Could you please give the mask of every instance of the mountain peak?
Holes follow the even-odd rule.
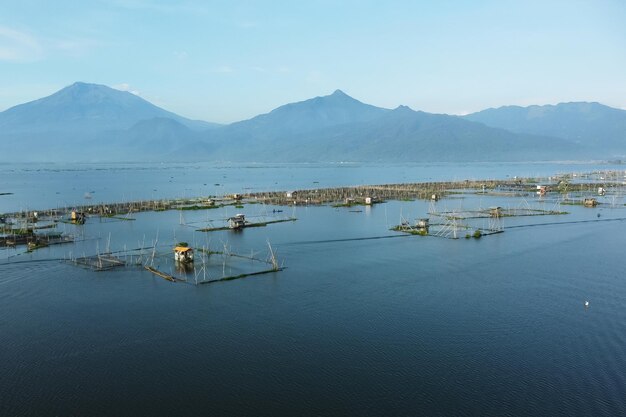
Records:
[[[331,95],[331,96],[340,97],[349,97],[348,95],[341,90],[340,89],[336,89]]]
[[[59,92],[64,91],[85,91],[97,89],[98,90],[106,89],[110,89],[110,88],[104,85],[89,83],[78,81],[60,90]]]
[[[137,96],[128,92],[117,90],[104,85],[81,82],[75,82],[49,96],[13,107],[0,114],[0,127],[5,130],[14,129],[21,131],[88,131],[126,129],[143,120],[152,119],[156,117],[172,119],[188,127],[203,129],[210,126],[203,122],[192,121],[160,108]]]
[[[67,100],[74,101],[78,100],[82,105],[87,105],[96,102],[100,102],[104,99],[113,100],[128,100],[125,92],[113,89],[105,85],[81,82],[74,82],[74,83],[63,88],[50,96],[51,99],[65,101]]]
[[[97,84],[82,82],[83,81],[79,81],[75,82],[66,88],[78,88],[86,86],[90,86],[97,85]]]
[[[246,121],[234,123],[231,127],[243,131],[253,125],[256,137],[285,136],[293,136],[319,129],[351,123],[364,122],[372,120],[387,112],[388,110],[363,103],[349,96],[337,88],[331,95],[319,96],[306,100],[287,104],[279,107],[266,114],[260,115]]]

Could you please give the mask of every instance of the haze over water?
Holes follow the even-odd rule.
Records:
[[[377,184],[440,181],[453,181],[469,179],[503,179],[515,177],[545,177],[561,173],[588,172],[598,170],[621,170],[624,166],[597,162],[541,162],[421,163],[386,164],[360,163],[311,164],[199,163],[182,164],[178,163],[52,163],[48,164],[16,163],[0,164],[0,193],[13,193],[0,197],[0,213],[24,210],[31,210],[108,202],[131,201],[145,199],[175,198],[266,191],[288,191],[300,189]],[[87,193],[91,199],[85,199]]]
[[[561,206],[569,215],[504,218],[505,232],[475,240],[406,236],[388,230],[402,219],[422,217],[428,212],[428,201],[390,202],[357,211],[326,206],[293,208],[250,205],[238,210],[253,218],[281,208],[299,220],[235,232],[200,233],[193,228],[234,214],[234,208],[185,212],[183,225],[178,211],[138,213],[135,222],[91,219],[83,226],[62,225],[66,232],[80,234],[85,240],[69,246],[59,245],[27,254],[0,248],[0,399],[0,415],[373,415],[625,415],[626,369],[626,287],[620,253],[625,243],[623,195],[599,207]],[[112,201],[128,198],[187,196],[254,190],[312,188],[320,186],[550,174],[620,167],[558,164],[449,164],[372,166],[362,165],[259,166],[126,166],[2,167],[2,187],[15,194],[0,197],[5,213],[17,204],[35,208],[66,199],[84,203],[83,193],[95,191],[91,200]],[[225,245],[235,252],[265,254],[268,239],[287,268],[283,272],[200,286],[165,281],[137,267],[96,273],[60,261],[71,249],[77,255],[150,245],[158,239],[157,253],[168,259],[177,240],[218,249]],[[495,206],[516,207],[522,199],[498,196],[458,195],[438,201],[439,210]],[[529,205],[551,209],[556,199],[543,202],[530,195],[523,197]]]

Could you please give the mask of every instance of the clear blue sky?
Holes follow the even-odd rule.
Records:
[[[50,94],[78,80],[131,90],[162,107],[188,117],[218,122],[230,122],[248,118],[286,103],[329,94],[337,88],[366,103],[392,108],[403,104],[420,111],[459,114],[510,104],[526,105],[578,101],[597,101],[615,107],[626,108],[626,0],[416,1],[338,1],[324,0],[290,1],[59,0],[4,1],[0,9],[0,110]]]

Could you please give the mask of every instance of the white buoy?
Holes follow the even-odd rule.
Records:
[[[589,305],[589,301],[585,301],[584,304],[585,307],[588,307]]]

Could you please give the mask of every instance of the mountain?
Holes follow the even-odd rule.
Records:
[[[336,153],[343,155],[343,160],[414,161],[476,161],[540,159],[541,155],[536,151],[540,145],[549,152],[568,150],[567,142],[561,140],[513,133],[500,129],[491,128],[479,123],[470,122],[454,116],[415,111],[405,106],[401,106],[378,119],[361,124],[355,129],[346,129],[325,141],[330,145],[333,140]]]
[[[368,121],[380,116],[389,110],[365,104],[349,96],[340,90],[336,90],[332,95],[317,97],[303,101],[284,105],[273,110],[267,114],[260,115],[245,121],[234,123],[228,127],[232,130],[243,130],[253,132],[257,134],[280,136],[299,133],[345,124]]]
[[[531,110],[520,108],[487,110],[464,118],[416,111],[404,106],[391,110],[363,103],[338,90],[331,94],[281,106],[268,113],[225,126],[190,120],[160,108],[132,94],[93,84],[76,83],[48,97],[17,106],[0,113],[0,161],[198,161],[285,162],[372,161],[387,162],[470,161],[493,161],[606,158],[626,153],[626,146],[621,138],[622,111],[592,103],[555,109],[535,106]],[[607,137],[613,138],[614,146],[597,145]],[[547,129],[555,124],[562,129]]]
[[[626,111],[609,107],[595,102],[572,102],[550,105],[521,107],[517,106],[507,106],[485,110],[465,116],[464,119],[482,123],[488,126],[506,129],[513,132],[557,137],[585,145],[603,149],[608,152],[619,152],[624,153],[626,149]]]
[[[77,82],[47,97],[13,107],[0,113],[0,142],[3,150],[0,154],[0,161],[100,161],[162,159],[165,153],[179,148],[183,142],[191,143],[197,140],[200,132],[218,128],[218,124],[188,119],[158,107],[131,93],[117,90],[101,85]]]
[[[128,92],[116,90],[103,85],[91,84],[77,82],[47,97],[16,106],[0,113],[0,131],[7,133],[28,133],[69,132],[76,133],[123,129],[128,129],[138,122],[144,120],[158,118],[168,118],[176,121],[192,129],[206,129],[215,127],[215,124],[187,119],[160,108],[137,96]]]
[[[365,104],[349,96],[340,90],[336,90],[333,94],[281,106],[268,113],[257,116],[251,119],[235,123],[210,132],[210,136],[214,139],[213,143],[221,141],[238,142],[239,144],[272,146],[274,141],[287,138],[295,140],[303,134],[327,128],[372,120],[384,114],[389,110]]]
[[[310,102],[293,104],[286,118],[277,110],[263,116],[271,117],[272,123],[264,126],[248,138],[243,138],[240,131],[231,129],[233,125],[211,131],[211,144],[204,148],[204,155],[226,160],[241,161],[285,161],[306,162],[329,161],[465,161],[520,160],[544,159],[561,155],[572,156],[579,153],[579,147],[561,139],[514,133],[501,129],[493,128],[454,116],[427,113],[412,110],[404,105],[392,110],[367,107],[367,115],[352,116],[352,122],[340,117],[341,123],[330,123],[323,128],[313,129],[308,125],[296,134],[292,133],[294,114],[307,114]],[[325,106],[319,104],[327,100],[332,101],[335,94],[317,99],[318,109],[323,110]],[[240,124],[255,123],[255,118]],[[246,146],[233,146],[244,142]]]

